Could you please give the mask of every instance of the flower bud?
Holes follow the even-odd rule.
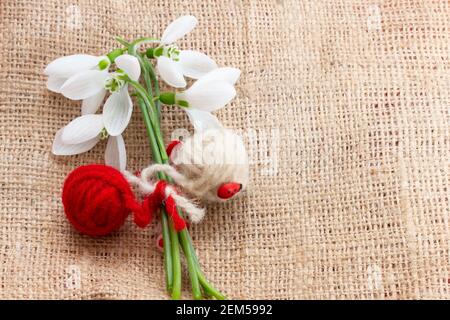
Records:
[[[101,60],[98,64],[98,66],[99,70],[103,70],[107,69],[110,65],[111,64],[109,59],[105,59]]]
[[[174,105],[175,103],[175,93],[171,92],[164,92],[160,94],[159,99],[161,102],[167,105]]]
[[[153,51],[153,53],[154,57],[158,57],[162,55],[163,55],[164,51],[164,48],[162,47],[157,47],[159,48],[155,48]]]
[[[188,108],[189,106],[189,105],[188,101],[184,100],[177,100],[176,103],[178,106],[185,108]]]
[[[150,59],[154,58],[155,57],[154,54],[154,48],[148,48],[146,51],[146,56]]]

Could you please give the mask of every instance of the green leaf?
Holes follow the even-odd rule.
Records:
[[[130,43],[123,39],[124,38],[119,37],[115,37],[115,40],[119,42],[121,44],[126,47],[129,47]]]

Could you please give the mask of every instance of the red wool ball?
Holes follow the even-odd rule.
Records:
[[[135,198],[130,186],[122,174],[117,170],[109,166],[101,165],[86,165],[77,168],[69,174],[64,184],[62,196],[62,200],[67,218],[71,223],[79,232],[93,237],[106,235],[117,230],[122,226],[130,212],[133,211],[138,215],[143,216],[141,207]]]

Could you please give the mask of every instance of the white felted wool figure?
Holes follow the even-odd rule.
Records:
[[[188,110],[188,114],[195,128],[195,133],[174,147],[170,155],[171,162],[178,172],[182,174],[185,178],[178,182],[187,191],[197,197],[210,201],[224,201],[231,198],[247,187],[249,178],[249,166],[247,153],[242,138],[232,131],[223,127],[216,118],[208,112],[196,110]]]
[[[171,157],[172,164],[180,175],[174,180],[191,194],[203,199],[211,201],[221,201],[229,199],[246,187],[248,180],[248,161],[246,151],[241,138],[230,130],[223,128],[217,118],[210,113],[223,107],[235,97],[236,93],[234,86],[240,75],[240,69],[225,67],[219,68],[215,67],[205,74],[186,90],[182,92],[164,92],[160,94],[159,101],[166,105],[177,105],[186,111],[195,129],[195,134],[184,141],[174,149],[172,143],[169,149],[174,153]]]

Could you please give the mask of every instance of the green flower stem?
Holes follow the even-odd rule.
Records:
[[[179,299],[181,295],[181,265],[179,247],[180,243],[186,258],[194,299],[201,299],[202,297],[200,286],[204,289],[205,293],[218,299],[226,299],[226,297],[213,287],[206,279],[202,271],[189,234],[186,228],[177,233],[171,223],[169,223],[167,215],[163,211],[163,234],[165,258],[166,272],[169,273],[171,268],[167,266],[171,260],[172,279],[167,275],[168,288],[172,290],[172,299]],[[153,99],[152,91],[147,92],[138,82],[128,79],[128,81],[136,90],[139,97],[138,101],[144,118],[155,162],[160,163],[167,163],[168,159],[160,129],[159,118],[159,113]],[[159,86],[151,64],[141,56],[140,61],[141,66],[144,71],[144,77],[147,87],[151,88],[151,82],[155,83],[155,94],[159,96]],[[129,53],[137,56],[136,51],[137,46],[141,43],[139,39],[129,46]],[[158,178],[173,182],[171,178],[162,173],[158,173]],[[148,78],[145,74],[150,74],[150,82]],[[182,212],[178,209],[180,216],[182,216]],[[170,255],[166,255],[170,250]]]
[[[166,212],[162,206],[161,222],[162,226],[163,244],[164,259],[164,263],[166,274],[166,287],[168,292],[172,294],[173,288],[173,270],[172,253],[171,248],[170,231],[168,217]]]
[[[186,232],[186,238],[185,240],[190,248],[193,256],[194,261],[196,265],[197,273],[199,281],[205,291],[206,295],[212,296],[219,300],[227,300],[226,296],[225,296],[212,286],[206,278],[201,269],[201,267],[199,263],[198,258],[192,243],[192,240],[188,232]]]
[[[148,76],[149,74],[148,65],[142,57],[136,53],[137,47],[143,43],[148,42],[149,38],[142,38],[133,42],[129,47],[129,53],[137,57],[144,72],[144,79],[149,91],[147,92],[138,82],[128,79],[129,83],[135,88],[139,96],[138,102],[141,109],[149,138],[154,160],[160,164],[166,162],[168,158],[165,152],[165,148],[161,133],[159,122],[159,117],[156,117],[153,107],[151,87],[151,81]],[[169,223],[167,215],[163,207],[162,223],[166,274],[167,286],[172,295],[172,299],[180,299],[181,295],[181,266],[178,236],[172,224]],[[168,179],[163,173],[158,173],[159,179]],[[164,158],[161,151],[164,151]],[[150,42],[154,41],[150,38]]]
[[[191,247],[187,241],[189,235],[186,229],[179,232],[180,236],[179,240],[183,249],[187,261],[188,269],[192,287],[193,295],[195,300],[201,299],[201,291],[199,285],[197,265],[199,265],[195,263],[195,252],[192,245]],[[164,147],[159,151],[161,151],[161,158],[163,159],[163,163],[168,163],[168,156]],[[172,179],[164,174],[162,174],[163,178],[171,183],[173,183]],[[182,212],[177,208],[179,214],[182,218]],[[153,101],[149,99],[152,103],[151,107],[155,108]],[[173,243],[174,239],[171,233],[171,240]],[[159,130],[155,133],[158,135],[161,131]],[[174,281],[174,289],[176,284]],[[162,137],[159,138],[162,140]]]
[[[128,82],[134,87],[137,92],[141,97],[147,106],[146,110],[149,115],[149,119],[151,128],[155,135],[157,145],[160,151],[158,154],[161,159],[161,163],[165,163],[168,161],[168,157],[165,151],[165,147],[164,142],[162,137],[158,118],[154,108],[155,108],[154,104],[151,98],[143,87],[138,82],[128,79]]]
[[[152,66],[148,61],[148,60],[141,56],[142,57],[141,66],[144,66],[144,77],[150,76],[151,81],[154,83],[154,89],[152,89],[152,86],[148,84],[148,80],[146,79],[147,86],[149,91],[153,93],[152,91],[154,90],[154,95],[157,96],[159,95],[159,87],[158,80]],[[140,45],[148,43],[159,43],[160,39],[155,38],[143,37],[136,40],[128,44],[128,50],[129,54],[137,56],[137,50]],[[160,105],[159,100],[156,104],[156,108],[158,112],[158,116],[160,113]],[[122,43],[127,43],[123,40],[118,37],[118,41]]]
[[[173,250],[171,238],[170,233],[170,229],[174,229],[169,226],[168,219],[167,215],[163,207],[162,210],[163,210],[162,219],[162,225],[164,248],[164,261],[166,272],[166,282],[168,291],[173,294],[174,290],[174,279],[181,278],[181,272],[178,270],[182,267],[177,268],[178,272],[177,274],[174,266],[176,262],[179,263],[179,251]],[[141,97],[138,97],[138,103],[142,112],[148,135],[150,141],[150,145],[155,162],[162,163],[162,162],[157,145],[156,140],[151,123],[146,104],[144,102]],[[175,254],[176,256],[178,252],[178,259],[172,256]],[[163,178],[162,177],[159,173],[159,178]]]
[[[147,89],[148,93],[150,97],[153,97],[153,88],[152,83],[150,78],[149,69],[149,64],[140,53],[135,56],[138,58],[141,67],[144,71],[143,73],[144,79]]]
[[[142,37],[140,38],[139,38],[130,43],[129,48],[129,53],[131,54],[135,54],[139,46],[143,44],[150,43],[156,44],[160,43],[160,39],[156,38],[148,37]]]
[[[194,299],[201,299],[201,292],[197,291],[198,290],[198,283],[200,283],[204,289],[207,294],[214,297],[219,300],[224,300],[227,298],[222,294],[209,283],[201,270],[195,250],[193,246],[191,238],[187,229],[184,229],[179,232],[179,239],[187,260],[188,268],[191,281],[192,288]],[[169,182],[173,182],[170,177],[165,177]],[[178,208],[178,213],[182,218],[182,213]],[[197,273],[195,275],[194,269]],[[165,149],[163,152],[166,153]]]
[[[169,281],[168,287],[171,288],[172,299],[177,300],[181,298],[181,267],[179,243],[177,233],[173,226],[169,223],[169,236],[166,235],[166,240],[169,238],[169,242],[164,241],[164,253],[170,252],[171,254],[171,272],[172,276],[171,285]],[[159,163],[163,163],[160,152],[158,149],[155,135],[147,106],[144,101],[144,97],[140,96],[138,100],[144,119],[144,123],[146,124],[147,132],[149,137],[153,155],[155,162]],[[158,173],[159,178],[167,180],[167,177],[162,173]],[[133,85],[140,95],[139,88]],[[170,251],[168,245],[170,242]],[[167,263],[170,261],[166,258]]]
[[[153,95],[153,90],[152,81],[157,80],[154,74],[152,65],[149,62],[142,54],[136,53],[136,55],[143,70],[144,80],[148,89],[148,97],[155,105],[155,98]],[[160,123],[160,109],[158,108],[159,104],[156,104],[157,108],[156,116],[154,116],[155,120],[155,126],[156,124],[155,132],[161,132]],[[157,82],[155,84],[155,94],[159,96],[159,87]],[[153,112],[152,106],[148,104],[148,108]],[[163,142],[162,149],[166,150]],[[150,75],[153,74],[153,77]],[[161,145],[158,146],[161,148]]]
[[[123,54],[126,50],[127,49],[119,48],[113,50],[106,55],[112,64],[113,63],[114,63],[116,58]]]
[[[171,248],[172,272],[173,276],[172,283],[172,299],[180,299],[181,285],[181,264],[179,254],[179,242],[178,235],[171,224],[169,229]],[[154,132],[147,106],[142,96],[145,92],[140,86],[140,85],[131,81],[130,82],[135,88],[140,97],[138,99],[147,129],[151,144],[155,162],[160,163],[167,163],[163,159],[168,157],[165,149],[159,152],[156,147],[157,143],[156,142],[158,134]],[[180,242],[185,253],[192,285],[193,294],[195,299],[201,299],[201,292],[199,286],[198,274],[194,258],[192,251],[193,247],[190,247],[186,240],[187,238],[186,228],[180,232],[182,233]],[[159,173],[159,178],[164,179],[170,182],[174,182],[169,177],[162,173]],[[163,249],[166,251],[167,247]],[[148,97],[147,100],[151,101]]]
[[[157,78],[152,65],[146,60],[149,66],[148,70],[150,75],[151,80],[154,84],[154,96],[157,97],[159,96],[160,92],[158,79]],[[160,115],[160,112],[161,104],[159,100],[160,99],[156,99],[155,105],[158,112],[158,115]]]
[[[179,254],[179,241],[178,236],[171,224],[169,230],[170,237],[173,280],[172,281],[172,299],[179,299],[181,291],[181,276],[177,276],[181,273],[181,264]],[[189,247],[185,239],[186,237],[186,230],[182,230],[182,239],[180,242],[185,253],[192,285],[193,294],[195,299],[201,299],[201,294],[195,261],[192,252],[192,247]],[[164,163],[163,158],[156,148],[156,142],[157,138],[153,129],[147,107],[142,97],[139,97],[140,106],[143,114],[151,144],[155,162],[160,163]],[[164,179],[170,182],[174,182],[169,177],[162,173],[159,173],[159,178]],[[141,89],[134,83],[130,82],[136,89],[139,95],[141,95]],[[168,158],[167,154],[164,148],[163,154],[167,160]],[[163,249],[166,253],[167,246]]]
[[[119,42],[121,44],[127,48],[130,46],[130,43],[123,39],[124,38],[119,37],[115,37],[115,40]]]
[[[137,54],[137,47],[150,39],[142,38],[133,42],[129,47],[129,53],[137,57],[139,61],[144,74],[144,80],[148,89],[148,92],[136,81],[129,79],[129,83],[134,87],[140,97],[139,104],[142,112],[149,137],[154,160],[158,163],[162,163],[166,160],[161,157],[161,149],[166,149],[160,133],[159,117],[154,114],[152,107],[152,87],[149,75],[149,64],[143,59],[141,55]],[[169,224],[168,218],[163,207],[162,221],[162,225],[164,248],[164,257],[166,273],[167,288],[172,295],[172,299],[179,299],[181,296],[181,266],[179,244],[176,232],[171,224]],[[166,178],[161,172],[158,175],[160,179]]]
[[[178,237],[177,232],[170,222],[169,234],[170,236],[172,256],[173,276],[172,299],[175,300],[179,300],[181,297],[181,266],[180,253]]]
[[[187,232],[179,232],[179,238],[181,245],[186,257],[189,275],[190,275],[191,283],[192,290],[194,299],[197,300],[202,300],[202,294],[199,281],[197,265],[194,258],[193,252],[193,247],[189,246],[187,239]]]

